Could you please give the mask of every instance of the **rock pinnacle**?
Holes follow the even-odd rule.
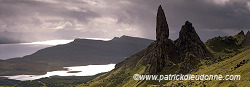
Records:
[[[168,39],[169,35],[169,30],[165,15],[164,11],[161,6],[161,4],[158,8],[157,17],[156,22],[157,20],[156,27],[156,40],[159,41],[163,41],[164,39]]]

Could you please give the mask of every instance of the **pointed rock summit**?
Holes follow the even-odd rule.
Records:
[[[161,4],[158,8],[157,16],[156,21],[157,21],[156,24],[156,37],[157,41],[163,41],[164,39],[168,39],[169,35],[169,30],[165,15],[164,11],[161,6]]]
[[[163,71],[164,67],[171,67],[175,64],[173,63],[178,63],[180,59],[180,57],[177,52],[177,48],[176,47],[172,40],[168,39],[169,35],[169,28],[166,19],[164,11],[160,5],[158,8],[156,23],[156,38],[157,40],[148,47],[149,53],[147,54],[153,54],[147,60],[147,64],[151,65],[149,66],[147,66],[146,69],[147,71],[143,72],[146,74],[155,74]]]
[[[245,35],[243,30],[241,31],[236,35]]]
[[[179,38],[175,41],[176,45],[177,49],[178,47],[178,52],[181,57],[180,61],[182,62],[181,66],[180,67],[180,72],[185,73],[189,73],[186,71],[190,71],[192,69],[196,68],[200,60],[205,59],[211,55],[211,53],[207,50],[205,45],[200,39],[200,38],[193,27],[191,22],[187,21],[186,20],[185,25],[183,25],[179,33]],[[193,64],[196,63],[198,63],[197,64]]]
[[[185,25],[183,25],[179,33],[179,37],[176,41],[176,46],[178,47],[178,51],[182,54],[182,58],[181,58],[183,61],[186,56],[185,52],[186,53],[188,52],[193,54],[196,55],[197,58],[202,58],[203,60],[205,56],[206,57],[210,55],[209,51],[206,48],[206,47],[196,32],[193,26],[192,27],[192,23],[188,21],[187,22],[186,20]]]

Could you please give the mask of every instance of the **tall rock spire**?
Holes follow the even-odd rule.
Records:
[[[137,53],[127,58],[123,61],[117,64],[116,63],[115,69],[114,69],[106,74],[100,78],[94,79],[94,84],[91,83],[90,86],[129,86],[126,84],[130,84],[130,86],[145,86],[152,82],[153,81],[142,81],[136,82],[131,84],[130,80],[133,75],[133,74],[137,73],[146,75],[150,75],[167,74],[179,73],[186,74],[195,70],[199,69],[198,67],[203,64],[201,61],[206,58],[206,59],[210,59],[208,58],[207,58],[210,54],[203,42],[200,39],[193,26],[192,27],[192,23],[187,21],[182,27],[179,38],[175,41],[174,42],[170,39],[168,39],[169,35],[169,30],[165,15],[163,10],[161,6],[158,7],[158,8],[156,28],[156,38],[157,40],[151,43],[148,47]],[[109,82],[113,82],[110,84],[105,84]],[[122,83],[120,84],[114,84],[116,83]],[[122,78],[120,77],[123,76]]]
[[[163,41],[164,39],[168,39],[169,35],[169,30],[165,15],[164,11],[161,6],[161,5],[158,7],[157,17],[156,21],[157,19],[156,28],[156,40],[159,41]]]
[[[149,50],[149,53],[147,53],[152,55],[147,55],[148,59],[147,64],[149,65],[151,65],[146,67],[147,71],[146,70],[145,74],[156,74],[156,73],[164,71],[164,67],[170,67],[174,65],[174,63],[179,63],[180,57],[177,52],[177,49],[175,45],[172,40],[168,39],[169,35],[169,30],[165,15],[164,11],[160,5],[158,8],[156,23],[156,41],[150,45],[147,49],[147,50]]]

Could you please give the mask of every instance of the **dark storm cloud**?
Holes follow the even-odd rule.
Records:
[[[67,8],[65,4],[61,2],[55,3],[27,0],[1,0],[0,3],[0,16],[2,20],[1,21],[1,25],[5,26],[4,29],[8,30],[8,28],[11,29],[15,28],[12,31],[18,30],[16,31],[21,31],[18,29],[22,29],[22,27],[28,28],[30,29],[23,29],[26,30],[32,29],[36,31],[35,29],[40,29],[43,27],[47,29],[54,28],[52,27],[57,27],[54,23],[64,22],[67,21],[71,22],[74,20],[76,20],[83,23],[87,22],[92,18],[99,17],[99,14],[95,12],[88,9],[87,9],[83,11],[78,11],[70,9],[69,9],[71,5]],[[83,5],[88,5],[85,3],[80,3]]]
[[[250,17],[250,1],[246,0],[0,0],[0,31],[4,31],[31,32],[29,31],[38,32],[42,32],[47,31],[53,32],[58,31],[56,34],[60,34],[59,31],[65,31],[69,33],[73,31],[71,35],[78,31],[77,35],[81,36],[79,33],[82,33],[84,37],[98,36],[103,37],[109,37],[120,36],[125,34],[127,35],[144,37],[148,38],[155,39],[155,23],[157,8],[160,4],[164,8],[167,18],[168,23],[170,28],[171,38],[177,38],[179,30],[186,20],[191,21],[199,34],[204,40],[211,37],[216,36],[222,35],[235,34],[235,30],[237,32],[242,29],[249,30],[250,28]],[[61,33],[65,36],[65,32]]]
[[[192,22],[200,36],[203,38],[211,38],[215,36],[220,36],[236,34],[237,33],[241,30],[249,30],[250,28],[250,24],[249,26],[250,20],[250,1],[246,0],[163,0],[159,1],[153,0],[135,0],[134,2],[133,0],[134,6],[130,6],[130,9],[137,11],[135,13],[131,12],[129,12],[131,15],[138,16],[137,20],[143,22],[138,25],[142,27],[140,28],[145,30],[146,31],[142,31],[145,35],[149,35],[149,37],[153,37],[155,36],[153,32],[154,32],[155,26],[155,15],[157,7],[161,4],[164,8],[168,23],[173,36],[169,36],[175,38],[179,37],[178,36],[178,32],[183,24],[184,24],[184,22],[188,20]]]
[[[88,9],[85,10],[85,12],[72,10],[67,9],[66,5],[63,3],[61,3],[65,1],[58,1],[58,3],[53,3],[37,1],[29,0],[1,0],[1,5],[0,3],[1,8],[0,9],[2,18],[3,17],[10,17],[27,16],[31,16],[36,14],[36,13],[40,14],[44,16],[58,16],[72,18],[76,18],[80,20],[86,21],[86,19],[94,17],[98,17],[99,16],[98,13],[92,11]],[[89,5],[87,4],[82,2],[81,4],[84,6],[85,5]],[[72,6],[71,4],[70,6]]]
[[[196,26],[200,28],[215,29],[235,29],[250,28],[250,26],[248,23],[250,22],[250,18],[247,16],[250,16],[250,11],[246,1],[240,0],[234,0],[236,1],[230,0],[228,1],[223,4],[224,3],[216,3],[210,2],[203,0],[183,0],[183,1],[176,4],[174,5],[176,6],[172,6],[171,2],[166,5],[166,9],[169,9],[169,19],[170,21],[179,20],[181,21],[188,20],[192,21]],[[219,1],[221,0],[216,0]],[[176,24],[178,23],[173,23]],[[214,0],[210,0],[212,1]]]

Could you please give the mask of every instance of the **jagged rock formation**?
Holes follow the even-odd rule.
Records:
[[[193,26],[192,27],[192,23],[188,21],[186,21],[179,33],[179,38],[175,41],[176,45],[177,49],[178,47],[178,52],[180,56],[181,57],[180,62],[182,62],[180,68],[181,68],[179,72],[182,73],[186,73],[190,72],[190,70],[197,68],[200,61],[200,60],[205,59],[211,55],[211,53],[207,50],[205,45],[204,44],[200,39]]]
[[[250,46],[250,33],[249,30],[246,34],[245,38],[244,43],[246,46]]]
[[[168,60],[179,60],[179,59],[178,55],[174,55],[177,50],[172,40],[168,39],[169,35],[169,30],[165,15],[164,11],[160,5],[158,8],[157,18],[156,31],[156,41],[150,45],[147,49],[151,50],[152,57],[149,58],[147,62],[149,65],[150,66],[147,66],[147,70],[149,71],[144,73],[149,74],[155,74],[162,71],[163,67],[165,67],[167,64],[171,66],[171,62]]]
[[[168,39],[169,35],[169,30],[165,15],[164,11],[160,5],[158,8],[157,18],[156,21],[157,19],[156,26],[156,40],[159,41],[163,41],[164,39]]]
[[[98,82],[93,85],[90,84],[90,86],[137,86],[139,84],[144,84],[145,82],[140,83],[135,81],[133,82],[129,81],[132,77],[132,75],[136,73],[141,74],[157,74],[162,73],[166,74],[183,73],[183,74],[187,73],[196,68],[199,66],[201,60],[205,60],[206,58],[210,56],[211,53],[207,50],[204,44],[200,39],[194,28],[191,23],[187,21],[182,27],[181,31],[180,32],[180,38],[175,41],[168,39],[169,35],[169,30],[164,11],[163,10],[161,6],[158,7],[158,8],[156,28],[156,40],[143,50],[127,58],[123,61],[117,64],[116,65],[115,69],[105,74],[99,78],[97,78],[90,82],[96,82]],[[130,82],[129,85],[125,82]],[[110,84],[105,84],[106,82]]]
[[[180,58],[177,52],[177,49],[172,41],[173,40],[167,39],[166,41],[160,42],[157,41],[151,44],[148,49],[151,52],[148,54],[152,54],[152,56],[145,60],[148,60],[146,61],[148,66],[146,68],[147,72],[146,70],[145,74],[154,74],[158,73],[162,71],[164,67],[170,67],[174,65],[172,64],[179,62],[177,61],[181,59]]]
[[[206,47],[200,39],[194,28],[190,22],[186,20],[185,25],[182,26],[182,28],[179,33],[179,37],[175,42],[178,49],[178,51],[181,55],[181,61],[183,61],[187,55],[186,53],[190,53],[195,55],[197,59],[198,58],[204,59],[204,58],[209,56],[210,54],[208,50],[207,51]]]
[[[168,39],[169,34],[168,30],[169,31],[168,25],[166,20],[164,12],[161,6],[159,6],[158,9],[157,17],[156,34],[157,34],[156,37],[157,40],[150,44],[147,48],[140,52],[132,56],[123,62],[116,65],[118,66],[122,66],[130,64],[132,62],[136,64],[142,57],[144,61],[142,62],[144,66],[148,66],[146,68],[145,74],[155,74],[162,71],[163,68],[167,66],[171,66],[174,64],[171,62],[178,63],[175,61],[179,61],[180,60],[177,51],[177,47],[176,49],[175,45],[172,40]],[[135,66],[130,66],[133,67]],[[132,65],[134,65],[133,63]],[[131,61],[132,60],[134,61]],[[128,62],[129,61],[131,62]]]
[[[241,46],[244,45],[245,35],[243,30],[242,29],[239,33],[234,36],[233,36],[236,40],[237,38],[237,44]]]
[[[243,30],[241,31],[236,35],[245,35]]]

